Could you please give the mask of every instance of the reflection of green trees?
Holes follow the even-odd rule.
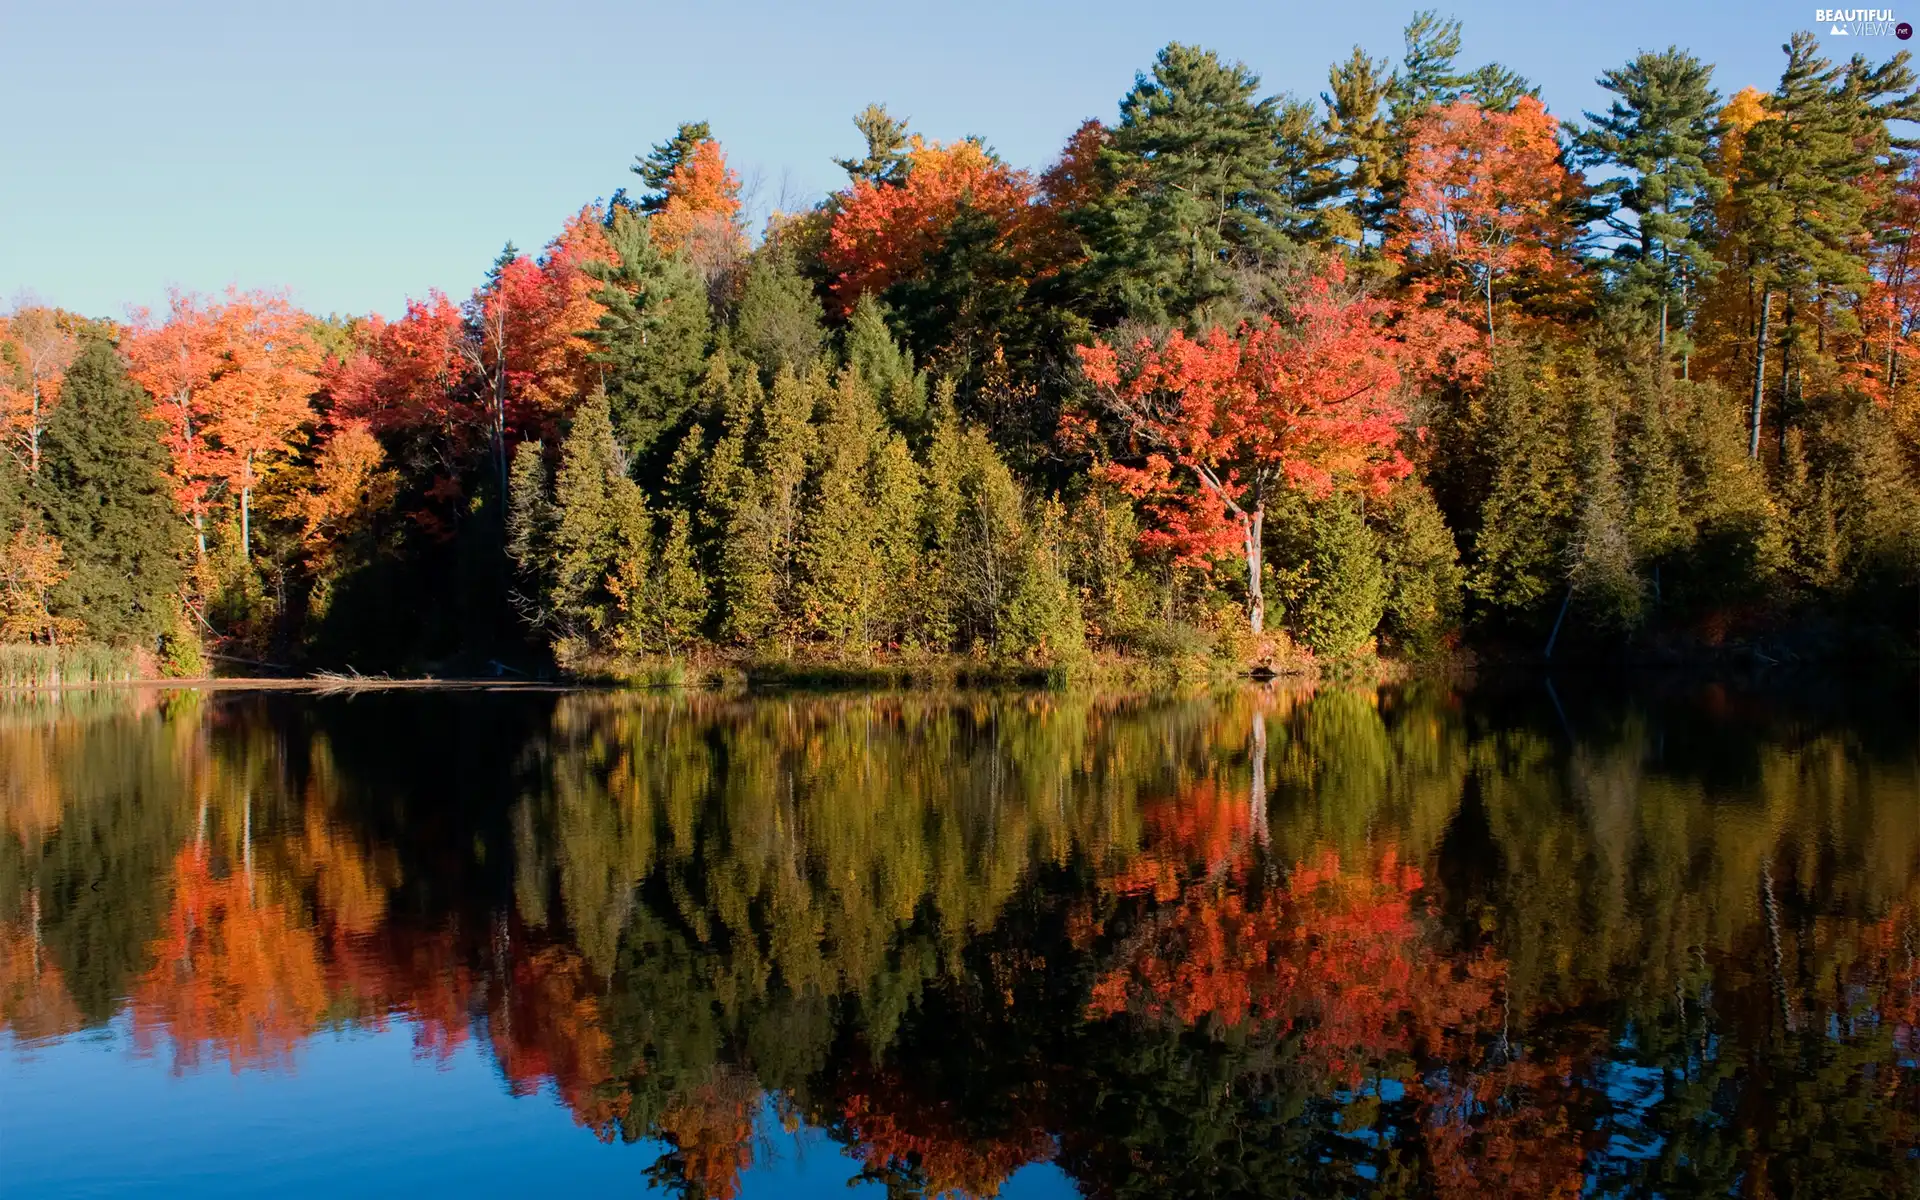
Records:
[[[1465,693],[1419,684],[1395,689],[1245,690],[1156,699],[987,693],[740,697],[668,694],[267,696],[132,694],[0,702],[0,1020],[31,1036],[107,1020],[136,985],[165,988],[151,961],[187,884],[220,896],[236,929],[255,905],[289,921],[329,991],[301,1020],[360,1023],[409,1014],[439,1048],[474,1021],[516,1091],[553,1083],[581,1122],[607,1137],[662,1140],[658,1180],[713,1195],[752,1152],[764,1097],[842,1140],[867,1174],[899,1191],[981,1190],[1022,1163],[1055,1153],[1089,1194],[1461,1195],[1564,1184],[1569,1153],[1602,1193],[1904,1195],[1917,1187],[1920,1108],[1920,807],[1911,724],[1714,692],[1624,700],[1577,692]],[[1409,978],[1362,1003],[1331,963],[1230,1021],[1203,1005],[1113,1005],[1115,981],[1154,981],[1142,955],[1179,954],[1216,918],[1298,956],[1334,943],[1330,909],[1279,898],[1330,862],[1365,870],[1390,854],[1415,871],[1381,945]],[[162,993],[146,1012],[190,1011],[219,1031],[218,995],[170,1010]]]
[[[175,850],[193,833],[192,780],[206,747],[199,698],[196,694],[86,693],[57,697],[0,694],[0,923],[31,928],[30,936],[59,968],[80,1012],[90,1025],[112,1016],[147,963],[145,950],[166,908],[167,876]]]

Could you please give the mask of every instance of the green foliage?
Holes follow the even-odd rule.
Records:
[[[698,145],[712,137],[710,126],[704,121],[681,123],[671,138],[664,143],[656,144],[644,158],[637,158],[630,170],[642,179],[649,191],[639,203],[639,208],[646,213],[658,212],[665,204],[665,191],[676,170],[690,159]]]
[[[1111,175],[1115,187],[1080,218],[1092,251],[1088,285],[1120,314],[1156,321],[1181,320],[1237,294],[1236,274],[1282,261],[1291,243],[1289,231],[1307,218],[1283,197],[1274,158],[1282,134],[1280,101],[1256,96],[1261,80],[1247,67],[1195,46],[1171,43],[1157,54],[1151,73],[1140,75],[1120,106],[1120,120],[1101,156],[1102,168]]]
[[[1379,541],[1362,517],[1358,504],[1350,498],[1336,497],[1313,507],[1306,573],[1308,582],[1295,622],[1300,639],[1319,656],[1338,659],[1364,649],[1386,612],[1391,580],[1382,561]]]
[[[1582,162],[1613,174],[1595,185],[1595,199],[1610,240],[1609,261],[1615,298],[1655,331],[1663,353],[1673,346],[1672,329],[1691,325],[1687,302],[1721,265],[1696,231],[1703,227],[1711,204],[1725,195],[1726,183],[1707,165],[1714,139],[1724,131],[1717,113],[1722,99],[1711,87],[1712,68],[1676,47],[1662,52],[1643,51],[1623,67],[1603,72],[1598,83],[1616,96],[1605,115],[1586,114],[1592,125],[1577,132],[1573,143]]]
[[[1411,479],[1395,488],[1388,501],[1377,533],[1386,579],[1381,628],[1399,648],[1416,656],[1436,652],[1459,625],[1462,602],[1462,574],[1452,533],[1429,490]]]
[[[784,238],[773,236],[750,257],[744,271],[733,319],[733,345],[770,379],[784,368],[801,375],[810,370],[821,355],[825,336],[823,328],[824,312],[810,282],[800,271],[794,251]]]
[[[1633,554],[1630,505],[1615,455],[1613,422],[1610,411],[1601,404],[1588,402],[1580,414],[1574,458],[1580,482],[1570,550],[1569,584],[1589,622],[1604,630],[1630,629],[1640,621],[1643,600],[1641,582]]]
[[[925,374],[915,369],[911,354],[893,338],[880,303],[868,292],[856,302],[845,333],[845,362],[859,376],[895,428],[914,438],[924,434],[928,417],[928,386]]]
[[[891,117],[883,104],[868,104],[852,121],[865,141],[865,154],[860,159],[835,159],[835,163],[847,172],[851,180],[880,184],[897,182],[904,176],[908,160],[905,152],[909,142],[907,122]]]
[[[620,265],[588,262],[586,272],[602,284],[594,298],[606,309],[590,336],[597,346],[595,357],[604,367],[603,382],[617,432],[628,450],[640,459],[661,453],[663,444],[683,427],[704,365],[710,333],[707,289],[695,271],[679,257],[663,256],[651,239],[646,218],[626,208],[613,210],[607,234]]]
[[[87,336],[64,381],[62,400],[47,421],[42,438],[42,464],[32,484],[30,503],[39,510],[46,531],[61,541],[68,577],[51,591],[54,614],[83,618],[91,637],[111,643],[152,642],[172,621],[184,579],[185,528],[170,494],[166,457],[146,396],[128,378],[114,347],[100,336]]]
[[[1483,617],[1507,618],[1538,611],[1547,597],[1558,595],[1565,585],[1565,547],[1573,505],[1573,466],[1569,459],[1571,420],[1564,399],[1516,357],[1504,360],[1486,393],[1484,418],[1478,426],[1488,482],[1479,501],[1472,550],[1468,560],[1467,589]]]

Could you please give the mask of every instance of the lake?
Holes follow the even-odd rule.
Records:
[[[596,1186],[683,1196],[1920,1196],[1920,764],[1915,687],[1814,679],[1769,688],[1665,679],[1629,687],[1564,678],[1475,687],[1254,687],[1165,697],[1038,692],[729,695],[504,689],[322,693],[156,689],[0,697],[0,1192],[26,1196],[495,1194]]]

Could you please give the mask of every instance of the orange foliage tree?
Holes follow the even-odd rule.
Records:
[[[1158,344],[1144,338],[1122,353],[1101,340],[1079,350],[1083,371],[1144,461],[1141,466],[1110,464],[1106,475],[1146,501],[1157,525],[1142,534],[1143,548],[1172,552],[1177,565],[1206,569],[1215,557],[1237,547],[1247,572],[1249,618],[1255,634],[1263,630],[1262,535],[1265,505],[1285,486],[1322,496],[1340,484],[1378,490],[1409,472],[1411,466],[1396,447],[1405,415],[1398,403],[1397,347],[1382,330],[1385,304],[1345,292],[1342,261],[1336,258],[1297,295],[1289,323],[1271,319],[1245,324],[1234,334],[1215,326],[1195,339],[1178,330]],[[1084,418],[1069,418],[1068,436],[1083,436],[1093,425]]]
[[[63,551],[58,539],[23,525],[0,549],[0,641],[44,641],[52,645],[78,637],[85,627],[83,619],[50,614],[48,593],[69,575],[62,565]]]
[[[594,298],[600,286],[583,268],[588,261],[617,264],[617,257],[607,237],[599,209],[590,206],[577,214],[537,259],[523,254],[502,263],[469,304],[468,335],[459,345],[480,385],[492,456],[503,495],[511,447],[523,438],[550,436],[559,421],[589,391],[596,376],[591,360],[594,346],[587,336],[606,309]]]
[[[132,330],[122,343],[134,379],[148,392],[162,421],[175,501],[194,526],[198,553],[203,560],[207,552],[206,517],[217,470],[217,453],[206,432],[211,413],[208,392],[218,361],[213,317],[202,298],[177,290],[170,295],[168,316],[157,325],[147,310],[137,310]]]
[[[219,449],[220,476],[239,505],[241,552],[250,555],[252,498],[264,471],[288,455],[295,434],[313,419],[312,396],[319,382],[314,372],[320,360],[304,329],[308,319],[280,295],[258,292],[231,294],[217,312],[212,339],[217,368],[205,392],[208,415],[204,430]]]
[[[841,197],[821,256],[839,312],[848,314],[862,294],[882,292],[899,280],[917,276],[945,241],[963,211],[981,217],[991,224],[995,249],[1017,262],[1033,262],[1036,239],[1044,233],[1044,215],[1034,204],[1039,192],[1030,176],[994,158],[977,142],[930,143],[915,135],[907,152],[905,176],[898,184],[857,179]]]
[[[1467,98],[1430,110],[1412,124],[1406,168],[1406,192],[1386,244],[1387,254],[1410,274],[1407,302],[1414,310],[1434,305],[1453,318],[1472,325],[1476,308],[1483,312],[1487,346],[1493,343],[1495,302],[1502,282],[1519,271],[1549,272],[1557,266],[1571,234],[1565,208],[1576,195],[1576,183],[1561,161],[1556,122],[1534,96],[1521,96],[1511,112],[1485,109]]]
[[[174,292],[166,321],[156,326],[143,310],[125,344],[133,376],[152,397],[164,425],[177,503],[194,524],[200,556],[206,554],[205,519],[216,489],[222,489],[238,504],[241,552],[250,554],[252,498],[264,471],[288,455],[296,433],[312,419],[312,396],[318,385],[318,355],[305,329],[308,318],[277,293],[230,291],[223,302],[209,304],[194,295]]]
[[[649,232],[663,254],[682,253],[709,281],[745,254],[746,242],[741,226],[740,178],[728,165],[718,141],[708,138],[697,143],[687,157],[675,167],[667,183],[661,208],[650,218]]]
[[[0,434],[8,450],[13,453],[30,476],[38,473],[40,459],[40,439],[48,415],[57,400],[62,376],[79,350],[71,318],[48,307],[28,307],[15,312],[10,318],[0,319]]]

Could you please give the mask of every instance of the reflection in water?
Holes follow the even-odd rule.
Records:
[[[471,1038],[517,1095],[548,1089],[598,1138],[652,1144],[651,1182],[687,1195],[729,1197],[766,1149],[769,1122],[826,1131],[862,1176],[900,1195],[992,1195],[1023,1165],[1052,1160],[1089,1195],[1907,1195],[1920,1189],[1920,812],[1910,697],[1838,713],[1713,690],[1626,701],[1564,695],[1567,702],[1430,689],[1237,692],[1180,699],[990,694],[740,698],[592,693],[292,695],[140,692],[0,701],[0,1022],[27,1047],[128,1017],[137,1047],[178,1070],[285,1071],[321,1029],[407,1030],[421,1059],[444,1062]]]

